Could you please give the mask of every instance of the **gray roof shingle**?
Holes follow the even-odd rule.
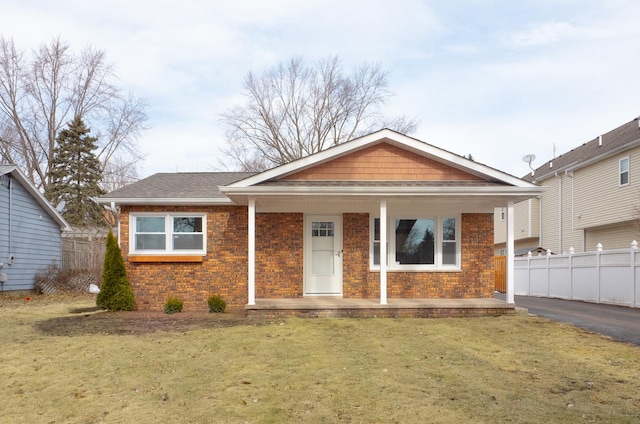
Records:
[[[196,172],[194,173],[158,173],[151,176],[102,196],[100,200],[107,201],[111,199],[156,199],[160,198],[167,199],[226,199],[225,195],[221,193],[218,187],[229,184],[254,175],[254,172]]]
[[[640,133],[639,118],[637,118],[617,128],[602,135],[602,141],[600,144],[600,136],[575,148],[545,163],[534,171],[534,177],[530,173],[521,178],[527,181],[540,181],[545,179],[556,172],[571,168],[580,167],[601,156],[640,145]]]

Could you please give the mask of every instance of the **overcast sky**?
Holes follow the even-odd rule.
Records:
[[[526,154],[536,154],[535,167],[552,158],[555,146],[557,156],[640,116],[640,0],[570,0],[466,1],[370,0],[168,1],[0,0],[0,35],[13,39],[18,48],[31,49],[60,35],[77,52],[89,45],[107,52],[108,60],[116,64],[121,87],[149,100],[149,128],[138,141],[146,157],[140,177],[159,172],[220,170],[220,147],[224,142],[219,114],[228,108],[242,103],[242,79],[248,71],[260,72],[297,55],[309,62],[331,55],[339,55],[347,69],[364,62],[378,62],[390,72],[390,87],[395,95],[385,111],[389,115],[406,115],[420,120],[416,138],[461,155],[471,154],[475,160],[520,177],[530,170],[521,158]]]

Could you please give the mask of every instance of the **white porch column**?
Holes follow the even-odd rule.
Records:
[[[507,303],[511,304],[515,303],[514,298],[515,285],[514,278],[514,205],[513,201],[509,201],[507,205],[507,229],[506,252],[506,280],[506,299]]]
[[[380,305],[387,305],[387,260],[388,256],[387,247],[387,205],[385,199],[380,202]]]
[[[248,305],[255,305],[255,198],[249,198],[248,203]]]

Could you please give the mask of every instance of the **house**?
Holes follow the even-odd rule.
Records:
[[[410,137],[385,129],[261,173],[159,173],[101,197],[100,201],[119,211],[119,242],[139,308],[160,310],[169,296],[179,296],[185,303],[185,309],[205,309],[208,294],[219,294],[231,305],[250,310],[296,304],[295,309],[308,309],[315,303],[342,305],[362,299],[377,307],[396,307],[398,299],[415,306],[420,299],[468,300],[467,305],[478,299],[493,301],[493,209],[500,204],[512,209],[513,203],[542,194],[543,188]],[[451,308],[452,303],[441,302],[441,309]]]
[[[545,163],[522,179],[547,187],[547,191],[538,196],[522,201],[514,206],[515,250],[531,250],[542,247],[556,253],[568,252],[572,247],[575,252],[595,251],[599,242],[606,249],[629,248],[634,239],[640,240],[636,224],[640,216],[640,188],[638,184],[640,161],[640,120],[637,118],[627,123]],[[495,255],[504,254],[507,238],[507,225],[504,208],[497,208],[495,212]]]
[[[0,165],[0,291],[18,291],[35,289],[34,277],[37,273],[46,270],[50,265],[61,266],[62,253],[61,246],[61,232],[70,229],[69,225],[17,167],[13,165]]]

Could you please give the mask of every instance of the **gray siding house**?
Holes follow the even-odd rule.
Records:
[[[44,197],[14,165],[0,165],[0,291],[34,290],[34,276],[51,265],[60,266],[62,257],[61,244],[61,232],[71,229],[63,218],[47,201]]]
[[[640,118],[636,118],[545,163],[522,179],[549,188],[542,194],[514,205],[514,231],[515,251],[525,253],[540,247],[550,250],[554,253],[564,253],[572,248],[576,252],[594,251],[600,243],[605,250],[629,248],[633,240],[640,241],[640,180],[638,171],[640,167]],[[507,229],[504,208],[497,208],[494,214],[494,229],[495,255],[502,255],[506,249]]]

